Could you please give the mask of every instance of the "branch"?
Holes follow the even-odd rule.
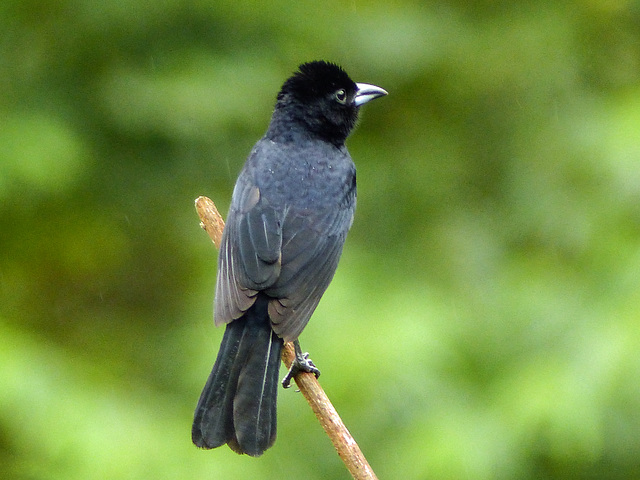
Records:
[[[359,447],[342,421],[326,394],[313,374],[303,372],[294,377],[295,382],[312,409],[336,449],[338,454],[355,480],[378,480]],[[195,202],[196,209],[201,221],[201,226],[208,234],[218,249],[219,247],[224,226],[224,222],[213,201],[206,197],[200,195]],[[282,360],[289,369],[295,356],[294,349],[291,343],[285,343],[282,355]]]

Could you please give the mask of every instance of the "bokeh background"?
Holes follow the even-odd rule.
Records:
[[[348,145],[358,167],[358,211],[338,272],[300,341],[324,373],[320,380],[381,479],[640,479],[640,3],[621,0],[495,2],[349,1],[3,0],[0,9],[0,477],[8,479],[173,479],[180,478],[341,479],[349,477],[301,395],[292,390],[279,392],[279,441],[260,459],[237,456],[226,447],[204,452],[190,444],[191,413],[214,360],[223,331],[212,326],[212,306],[217,252],[199,225],[192,201],[207,194],[226,213],[235,179],[253,143],[265,132],[277,90],[300,62],[321,58],[341,63],[355,80],[384,86],[391,94],[368,105]]]

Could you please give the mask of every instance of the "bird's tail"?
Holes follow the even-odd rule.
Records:
[[[281,349],[284,342],[272,331],[267,311],[267,299],[259,294],[254,305],[240,318],[233,321],[227,325],[216,361],[198,402],[192,428],[192,440],[195,445],[202,448],[214,448],[227,443],[231,449],[238,453],[259,456],[274,443],[276,436],[276,407]]]

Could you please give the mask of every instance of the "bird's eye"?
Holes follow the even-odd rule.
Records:
[[[334,95],[336,100],[341,104],[346,104],[347,94],[345,90],[345,89],[340,89],[336,91]]]

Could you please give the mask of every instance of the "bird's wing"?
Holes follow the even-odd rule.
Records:
[[[286,341],[295,340],[306,325],[332,278],[336,270],[346,236],[353,219],[353,206],[346,206],[338,208],[326,209],[315,211],[288,209],[284,218],[281,263],[281,271],[275,283],[265,291],[272,299],[269,304],[269,314],[274,331]]]
[[[272,298],[269,304],[269,313],[274,331],[286,341],[295,340],[302,331],[335,273],[346,235],[353,218],[353,208],[348,206],[317,211],[299,210],[290,207],[279,213],[260,198],[258,187],[250,187],[241,195],[250,210],[231,210],[222,238],[216,294],[215,315],[216,326],[227,323],[241,316],[254,302],[257,291],[263,291]]]
[[[334,275],[346,236],[352,222],[355,206],[355,180],[347,180],[339,198],[315,202],[312,209],[298,206],[282,197],[266,198],[255,180],[251,158],[236,182],[231,207],[221,242],[216,293],[215,316],[216,325],[228,323],[241,316],[254,302],[258,291],[262,291],[272,298],[269,303],[269,314],[274,331],[286,341],[295,340],[305,326]]]
[[[257,292],[271,286],[280,274],[282,232],[276,210],[266,204],[262,198],[258,187],[252,183],[249,175],[241,175],[235,187],[232,203],[223,234],[220,249],[214,315],[216,325],[228,323],[240,317],[254,303]]]

